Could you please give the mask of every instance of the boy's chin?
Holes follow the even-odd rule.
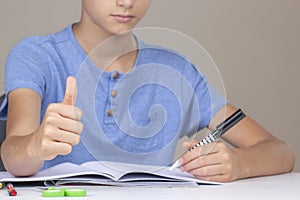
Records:
[[[120,26],[122,27],[117,27],[113,29],[111,29],[109,30],[112,36],[113,35],[124,34],[132,31],[135,27],[133,26]]]

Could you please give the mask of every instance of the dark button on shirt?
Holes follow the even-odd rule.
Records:
[[[112,75],[113,79],[117,79],[119,77],[119,73],[117,72],[116,72]]]
[[[111,108],[109,111],[108,109],[107,115],[111,117],[112,115],[113,117],[114,112]]]
[[[116,90],[112,90],[111,92],[111,96],[114,97],[116,97],[118,92]]]

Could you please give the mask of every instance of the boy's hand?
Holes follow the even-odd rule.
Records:
[[[179,161],[181,165],[180,170],[187,172],[195,176],[195,177],[203,180],[221,182],[227,182],[235,180],[239,178],[238,172],[240,171],[238,163],[238,159],[234,152],[227,147],[223,142],[214,142],[200,146],[188,152],[181,157]],[[186,148],[189,149],[199,142],[192,141],[192,143],[186,142],[182,145]]]
[[[78,144],[80,140],[80,134],[83,129],[83,125],[80,121],[82,115],[82,111],[78,108],[73,105],[76,99],[77,92],[77,88],[76,79],[73,77],[68,77],[66,85],[66,89],[64,98],[62,103],[54,103],[49,105],[47,109],[42,123],[39,129],[35,133],[32,151],[32,155],[36,158],[42,160],[50,160],[54,158],[58,155],[66,155],[72,152],[72,146]]]

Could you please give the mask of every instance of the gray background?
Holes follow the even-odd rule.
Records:
[[[240,107],[268,130],[278,137],[288,142],[292,147],[296,155],[296,162],[295,171],[300,171],[300,136],[299,130],[300,94],[298,77],[300,72],[300,0],[294,0],[184,0],[153,0],[151,8],[144,20],[140,23],[139,27],[153,26],[173,29],[188,35],[204,46],[219,67],[225,86],[227,98],[233,105]],[[7,54],[16,42],[29,35],[38,35],[55,32],[78,20],[80,15],[80,0],[28,0],[24,1],[16,0],[8,0],[0,2],[0,23],[1,27],[0,36],[0,93],[4,93],[4,65]]]

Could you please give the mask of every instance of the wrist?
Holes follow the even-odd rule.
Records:
[[[34,160],[41,160],[38,154],[39,151],[37,149],[37,137],[38,133],[36,132],[34,132],[26,136],[28,141],[27,144],[27,146],[26,151],[29,158],[29,159]]]
[[[245,178],[250,177],[250,170],[249,165],[244,161],[246,161],[244,153],[244,149],[237,148],[233,148],[232,151],[234,154],[237,160],[238,170],[239,171],[238,175],[238,179],[242,179]]]

